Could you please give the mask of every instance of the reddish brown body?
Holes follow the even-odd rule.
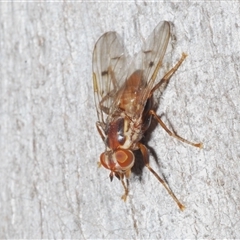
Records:
[[[201,143],[196,144],[188,141],[170,131],[158,116],[153,109],[153,94],[158,88],[166,85],[173,74],[178,68],[186,57],[184,53],[182,57],[176,65],[156,84],[155,83],[158,71],[162,65],[162,60],[166,50],[170,35],[170,26],[168,22],[160,22],[147,41],[142,50],[135,58],[136,64],[132,63],[129,67],[125,50],[118,36],[115,32],[109,32],[104,34],[98,41],[95,46],[93,54],[93,81],[95,97],[95,102],[98,115],[97,129],[105,144],[105,150],[100,157],[100,163],[106,168],[110,170],[110,179],[112,180],[114,176],[121,180],[126,193],[122,197],[125,201],[128,194],[128,188],[125,179],[129,177],[130,173],[135,161],[134,150],[140,149],[145,165],[164,186],[183,211],[184,207],[175,196],[168,186],[150,166],[148,152],[147,148],[140,141],[151,122],[153,116],[166,131],[170,135],[182,141],[197,147],[202,147]]]

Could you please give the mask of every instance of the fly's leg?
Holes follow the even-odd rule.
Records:
[[[104,130],[104,126],[101,122],[97,121],[99,122],[96,122],[96,126],[100,136],[101,136],[102,140],[105,141],[106,137]]]
[[[128,188],[128,182],[127,178],[125,182],[123,177],[121,177],[121,182],[123,186],[125,191],[124,194],[121,198],[122,200],[126,201],[129,191]]]
[[[145,145],[144,145],[140,143],[138,145],[143,156],[143,158],[145,165],[158,180],[165,188],[169,194],[177,204],[181,211],[182,211],[186,208],[185,207],[177,198],[169,187],[167,183],[153,170],[149,164],[149,158],[148,151]]]
[[[203,144],[201,143],[194,143],[189,141],[185,139],[173,132],[168,129],[167,127],[160,118],[161,117],[157,116],[156,112],[152,110],[150,110],[149,113],[150,114],[154,116],[158,122],[167,133],[171,136],[179,140],[180,141],[181,141],[190,145],[195,146],[193,147],[203,148]]]
[[[109,99],[114,97],[116,95],[114,95],[116,91],[114,90],[110,91],[107,95],[105,95],[99,103],[99,106],[102,111],[107,114],[109,114],[109,110],[110,110],[109,108],[104,106],[104,102],[108,101]]]
[[[119,173],[115,172],[115,176],[120,180],[121,180],[122,185],[123,185],[125,191],[123,196],[122,194],[121,200],[122,198],[125,202],[126,200],[129,192],[128,187],[129,183],[127,177],[128,176],[124,173]],[[126,179],[125,181],[123,180]],[[129,173],[130,175],[130,172]]]
[[[108,115],[110,110],[110,108],[105,106],[104,105],[105,102],[110,101],[112,102],[112,100],[115,96],[116,91],[117,87],[117,83],[115,75],[110,66],[106,71],[102,72],[102,77],[104,74],[105,78],[107,74],[107,78],[110,78],[110,81],[105,81],[106,83],[104,84],[108,83],[107,87],[103,88],[98,85],[98,83],[95,72],[94,74],[93,72],[93,83],[95,99],[95,104],[97,98],[98,100],[101,95],[101,101],[99,101],[99,106],[96,106],[96,107],[101,109],[101,111],[98,110],[98,118],[100,119],[104,119],[103,116],[103,112]],[[113,89],[110,91],[111,87]],[[104,90],[104,92],[101,91]],[[105,96],[103,95],[106,94]]]
[[[180,66],[187,56],[187,54],[186,53],[182,53],[182,57],[181,58],[177,63],[170,71],[166,73],[164,77],[163,77],[159,83],[157,83],[151,91],[150,93],[150,97],[154,92],[155,90],[159,88],[162,84],[167,84],[170,79],[172,76],[177,70]]]
[[[189,141],[185,139],[180,136],[179,136],[175,133],[170,131],[167,127],[157,115],[155,111],[151,110],[150,109],[149,114],[150,114],[154,116],[158,122],[169,135],[183,142],[191,145],[195,147],[202,148],[203,146],[203,144],[201,143],[194,143]],[[150,96],[154,93],[154,91],[158,89],[161,85],[166,84],[167,84],[170,79],[172,76],[177,70],[187,56],[187,54],[183,53],[181,58],[173,68],[166,74],[165,75],[158,84],[157,83],[151,91]]]

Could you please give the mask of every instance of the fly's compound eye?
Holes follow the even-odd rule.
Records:
[[[113,167],[114,167],[109,160],[109,153],[107,152],[103,152],[100,156],[100,161],[103,167],[107,169],[111,169],[111,164],[112,166]]]
[[[135,159],[135,157],[133,153],[131,153],[133,152],[128,150],[122,149],[118,149],[120,150],[115,151],[115,156],[116,160],[123,171],[124,170],[131,168],[133,166]]]

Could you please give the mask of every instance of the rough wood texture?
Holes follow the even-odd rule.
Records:
[[[132,239],[163,238],[167,239],[186,238],[238,238],[240,234],[239,207],[240,209],[239,178],[240,167],[239,152],[240,127],[239,118],[240,85],[239,81],[240,43],[240,14],[239,2],[206,2],[191,3],[142,3],[43,3],[0,3],[0,10],[0,192],[0,238],[117,238]],[[199,150],[183,144],[168,136],[161,127],[156,127],[148,143],[155,151],[158,157],[158,166],[152,156],[150,163],[157,172],[164,175],[173,191],[186,206],[186,210],[181,213],[164,189],[146,168],[142,171],[141,180],[133,174],[130,180],[130,196],[126,203],[121,201],[122,187],[120,182],[116,180],[110,183],[107,170],[97,168],[98,157],[105,148],[95,127],[96,115],[94,106],[91,73],[91,60],[93,47],[98,37],[106,31],[115,30],[124,37],[125,44],[132,54],[140,49],[141,43],[161,20],[168,20],[174,24],[172,45],[174,49],[169,66],[176,62],[184,50],[189,56],[173,77],[163,97],[159,115],[163,112],[178,134],[190,140],[203,141],[205,149]]]

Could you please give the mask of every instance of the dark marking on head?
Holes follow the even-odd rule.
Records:
[[[148,51],[143,51],[143,53],[147,54],[153,52],[150,50],[146,50]]]
[[[149,64],[149,67],[153,67],[154,63],[152,60]]]
[[[108,74],[108,71],[104,71],[100,74],[103,76]]]

